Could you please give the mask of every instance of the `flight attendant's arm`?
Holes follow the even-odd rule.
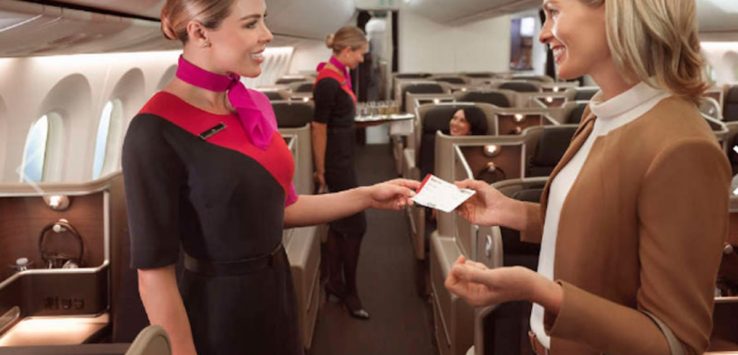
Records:
[[[325,223],[355,214],[368,208],[392,209],[397,210],[411,204],[410,198],[414,195],[414,191],[421,185],[418,181],[403,179],[396,179],[390,181],[369,186],[363,186],[330,194],[308,195],[301,195],[296,202],[285,208],[284,223],[287,228],[292,227]]]
[[[327,124],[315,121],[311,123],[312,143],[313,155],[315,167],[315,182],[319,184],[320,190],[325,190],[326,183],[324,174],[325,170],[325,155],[327,140]]]
[[[139,292],[150,323],[163,327],[168,334],[174,355],[185,355],[196,354],[190,325],[183,302],[177,287],[174,265],[153,269],[138,269]]]

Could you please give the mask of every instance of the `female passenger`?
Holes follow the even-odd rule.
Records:
[[[332,50],[333,54],[328,63],[319,64],[313,96],[315,103],[315,112],[312,127],[313,148],[315,167],[315,179],[321,190],[336,192],[354,188],[358,185],[354,164],[355,137],[354,120],[356,113],[356,97],[353,91],[349,70],[354,69],[363,61],[368,49],[368,42],[364,34],[358,27],[346,26],[326,38],[326,46]],[[328,279],[325,287],[327,295],[336,297],[343,302],[352,318],[369,319],[369,313],[364,309],[359,297],[357,287],[357,269],[361,243],[366,230],[366,217],[362,211],[353,215],[331,222],[329,226],[325,257],[328,270]]]
[[[705,88],[693,0],[680,1],[678,6],[669,0],[543,0],[546,19],[539,38],[553,50],[560,77],[567,79],[589,74],[602,90],[593,98],[567,152],[550,177],[540,204],[517,202],[479,181],[465,181],[457,184],[477,191],[475,198],[460,209],[460,214],[473,223],[504,226],[520,230],[522,240],[541,243],[538,273],[520,267],[487,269],[481,264],[459,258],[446,280],[447,288],[476,306],[519,300],[535,302],[530,322],[532,343],[537,353],[568,354],[701,354],[706,350],[710,336],[714,286],[727,226],[730,168],[713,134],[695,106]]]
[[[454,113],[449,122],[449,132],[451,136],[483,135],[487,134],[488,131],[486,119],[478,110],[460,109]]]
[[[123,161],[132,245],[132,266],[138,269],[140,294],[151,323],[163,326],[170,336],[174,354],[302,354],[290,268],[281,242],[283,228],[325,222],[356,213],[369,207],[398,209],[406,203],[417,183],[400,180],[318,196],[296,196],[292,184],[294,162],[277,129],[274,114],[266,97],[241,85],[239,76],[254,77],[260,75],[264,49],[273,37],[264,23],[266,9],[265,0],[168,0],[161,11],[162,28],[167,38],[181,40],[184,47],[175,78],[162,90],[152,97],[130,124],[123,151]],[[182,248],[185,269],[178,285],[174,267]]]

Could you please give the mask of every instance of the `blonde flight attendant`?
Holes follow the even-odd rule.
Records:
[[[167,38],[182,41],[183,47],[175,78],[161,91],[154,95],[131,121],[123,147],[123,169],[130,224],[132,266],[138,270],[139,291],[150,322],[162,326],[170,336],[173,351],[175,355],[303,354],[290,267],[282,242],[283,227],[322,223],[357,213],[369,207],[398,209],[405,205],[417,182],[399,180],[317,196],[297,196],[293,188],[294,161],[277,128],[274,113],[266,96],[243,86],[240,76],[255,77],[260,74],[265,49],[273,37],[265,24],[266,5],[264,0],[168,0],[161,11],[162,28]],[[175,276],[175,266],[182,251],[185,267],[179,279]]]

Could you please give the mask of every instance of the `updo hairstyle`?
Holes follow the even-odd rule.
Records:
[[[235,0],[167,0],[162,8],[160,16],[161,22],[161,29],[165,37],[170,40],[179,40],[184,44],[188,42],[187,24],[191,21],[198,21],[205,27],[212,30],[217,29],[225,18],[229,16]]]
[[[367,44],[368,41],[363,31],[355,26],[346,26],[339,29],[336,33],[328,35],[325,42],[327,47],[333,50],[334,55],[340,53],[343,49],[348,48],[352,50],[356,50]]]

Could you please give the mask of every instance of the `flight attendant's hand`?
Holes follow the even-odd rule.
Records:
[[[511,200],[496,189],[492,187],[487,183],[482,181],[467,179],[467,180],[456,182],[456,186],[460,188],[467,188],[476,191],[476,194],[470,198],[456,210],[459,215],[473,224],[489,226],[508,225],[502,221],[507,215],[510,210],[508,205]]]
[[[314,180],[317,186],[316,185],[317,191],[317,193],[325,193],[329,190],[327,190],[327,185],[325,181],[325,177],[323,172],[316,171],[314,174]]]
[[[485,306],[507,302],[525,300],[541,304],[550,314],[557,315],[563,296],[563,292],[560,285],[527,268],[518,266],[514,267],[505,267],[490,269],[483,264],[466,259],[461,255],[454,264],[445,281],[445,285],[448,290],[462,298],[472,306]]]
[[[415,191],[420,187],[420,181],[404,179],[396,179],[366,187],[370,200],[370,207],[374,208],[398,210],[412,204],[411,198],[415,195]]]

